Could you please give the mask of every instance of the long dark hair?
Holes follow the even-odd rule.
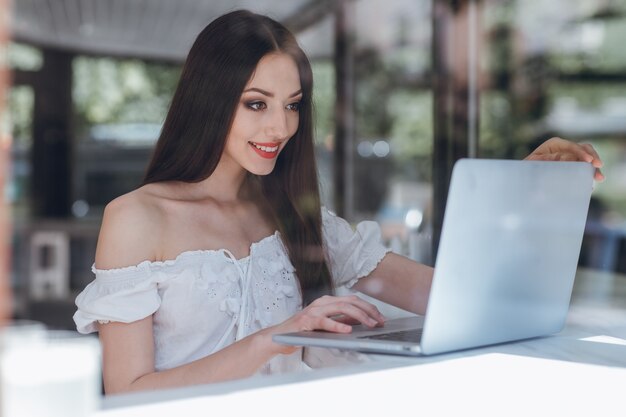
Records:
[[[328,267],[323,256],[320,203],[317,172],[314,156],[312,110],[312,73],[310,63],[291,32],[281,24],[268,17],[240,10],[223,15],[212,22],[199,34],[188,55],[166,119],[144,179],[144,184],[165,181],[201,182],[212,174],[220,160],[241,94],[261,58],[270,53],[278,52],[288,54],[297,63],[302,92],[299,108],[299,123],[297,131],[281,152],[272,173],[258,178],[262,193],[266,197],[275,221],[298,277],[305,306],[320,295],[331,293],[333,288]]]

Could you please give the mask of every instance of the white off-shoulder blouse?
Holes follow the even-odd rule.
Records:
[[[173,260],[159,261],[145,261],[135,266],[106,270],[92,268],[96,278],[76,298],[77,310],[73,318],[80,333],[97,332],[96,323],[113,321],[128,323],[153,315],[153,329],[155,348],[155,367],[157,371],[173,368],[209,355],[261,329],[283,322],[302,308],[302,300],[294,270],[278,232],[251,245],[249,256],[238,260],[227,250],[202,250],[183,252]],[[380,229],[375,222],[366,221],[358,224],[355,230],[343,219],[322,208],[324,248],[334,285],[351,287],[358,279],[369,274],[389,251],[381,242]],[[301,353],[290,355],[277,355],[259,371],[263,374],[282,373],[304,369]]]

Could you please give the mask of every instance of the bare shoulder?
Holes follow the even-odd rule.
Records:
[[[105,208],[96,251],[96,267],[100,269],[109,269],[135,265],[146,260],[154,261],[158,258],[160,236],[159,235],[163,221],[162,198],[152,185],[147,185],[117,198],[110,202]]]

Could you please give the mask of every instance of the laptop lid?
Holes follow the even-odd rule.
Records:
[[[433,280],[421,343],[422,354],[431,354],[551,334],[561,330],[566,320],[593,184],[593,166],[582,162],[561,162],[461,159],[454,165]]]
[[[589,163],[462,159],[457,162],[453,170],[431,292],[425,317],[412,317],[388,321],[383,328],[370,329],[354,325],[352,334],[341,334],[319,331],[273,335],[275,342],[301,346],[315,346],[407,355],[434,354],[558,333],[565,323],[582,241],[593,183],[593,168]],[[380,334],[419,328],[423,325],[421,341],[404,341],[389,339]]]

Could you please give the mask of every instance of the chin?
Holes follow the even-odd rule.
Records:
[[[270,165],[272,166],[261,167],[257,167],[247,170],[251,173],[258,176],[265,176],[270,174],[274,171],[275,165],[275,164]]]

